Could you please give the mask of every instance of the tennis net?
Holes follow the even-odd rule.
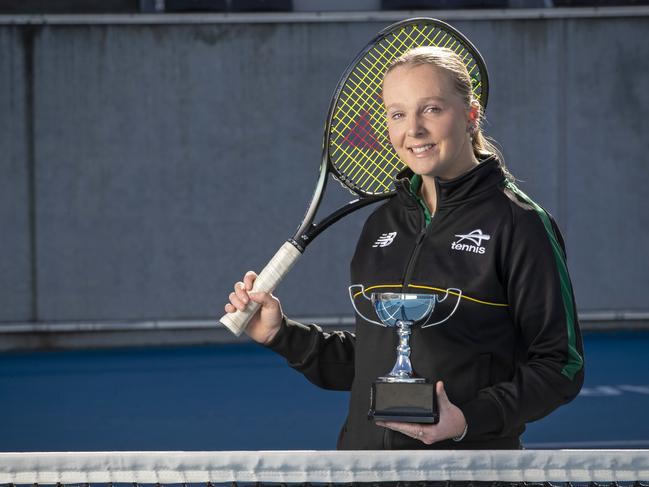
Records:
[[[327,485],[390,486],[417,487],[451,485],[496,485],[502,487],[526,485],[618,485],[649,486],[649,450],[531,450],[509,451],[273,451],[251,452],[238,451],[200,452],[86,452],[64,453],[0,453],[0,485],[7,486],[52,484],[60,486],[101,484],[116,485],[201,485],[210,487],[214,485]]]

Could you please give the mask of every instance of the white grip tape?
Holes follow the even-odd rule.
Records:
[[[252,291],[269,292],[273,292],[277,286],[302,254],[292,243],[286,241],[264,268],[255,280]],[[249,301],[244,311],[237,311],[233,313],[227,313],[220,319],[220,323],[224,325],[238,337],[246,327],[249,321],[259,308],[259,304],[252,301]]]

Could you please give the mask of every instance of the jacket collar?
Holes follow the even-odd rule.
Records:
[[[480,164],[458,177],[450,180],[442,180],[435,178],[438,200],[438,209],[448,206],[455,206],[475,197],[484,192],[492,189],[502,183],[505,177],[497,157],[492,155],[480,160]],[[417,199],[411,192],[411,183],[414,173],[407,167],[397,175],[395,183],[397,195],[406,206],[418,207]]]

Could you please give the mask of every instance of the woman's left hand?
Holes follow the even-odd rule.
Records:
[[[377,421],[376,424],[399,432],[403,434],[419,440],[428,445],[440,441],[458,437],[462,435],[466,426],[466,421],[464,415],[461,410],[450,401],[445,391],[444,386],[442,381],[437,381],[436,388],[440,419],[437,424],[428,424],[397,422],[389,422]]]

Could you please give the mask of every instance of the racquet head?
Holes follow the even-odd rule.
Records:
[[[488,94],[488,75],[485,63],[479,52],[463,34],[444,22],[430,18],[413,18],[393,24],[382,31],[361,51],[342,76],[332,98],[325,130],[324,143],[325,158],[333,176],[354,193],[364,197],[386,195],[394,192],[394,178],[405,166],[392,147],[388,135],[381,92],[383,76],[392,61],[409,50],[420,46],[437,46],[452,49],[464,60],[472,80],[473,90],[483,109],[486,109]]]

